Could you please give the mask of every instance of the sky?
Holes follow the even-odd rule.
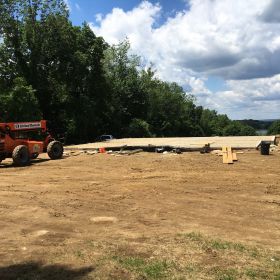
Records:
[[[136,0],[65,0],[70,10],[70,18],[75,26],[87,22],[96,35],[101,36],[110,44],[117,44],[126,38],[130,41],[132,53],[140,55],[147,66],[152,64],[157,71],[157,76],[165,81],[176,82],[182,86],[187,92],[195,95],[197,104],[213,109],[234,119],[273,119],[280,118],[280,0],[157,0],[142,1]]]

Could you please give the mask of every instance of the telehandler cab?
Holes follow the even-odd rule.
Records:
[[[60,159],[63,154],[63,146],[61,142],[55,140],[52,136],[47,129],[47,120],[40,120],[42,121],[30,122],[0,123],[0,162],[7,158],[12,158],[14,163],[14,164],[22,166],[28,164],[31,159],[37,158],[40,153],[47,152],[49,157],[52,159]]]

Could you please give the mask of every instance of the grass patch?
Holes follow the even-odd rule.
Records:
[[[164,261],[156,261],[146,265],[143,270],[144,274],[146,274],[148,277],[153,279],[157,279],[165,275],[167,271],[168,267],[167,263]]]
[[[239,279],[239,272],[235,269],[228,269],[224,270],[218,270],[216,274],[216,277],[214,277],[218,280],[234,280]]]
[[[280,256],[278,251],[228,241],[209,237],[199,233],[192,232],[188,233],[167,237],[161,237],[151,238],[149,244],[138,241],[131,243],[126,241],[121,243],[116,244],[93,242],[87,242],[68,248],[63,247],[59,249],[59,257],[54,260],[61,262],[70,262],[82,266],[86,263],[91,263],[95,269],[87,279],[172,279],[176,280],[185,279],[193,280],[200,279],[233,280],[237,279],[260,280],[280,280]],[[58,251],[55,251],[55,257]]]
[[[124,267],[128,269],[137,270],[145,266],[145,261],[143,259],[134,257],[128,257],[124,258],[118,257],[114,257],[114,260],[116,260]]]
[[[185,244],[194,252],[199,252],[202,257],[197,259],[196,263],[191,266],[188,272],[194,275],[201,274],[210,276],[211,279],[225,280],[246,279],[267,279],[280,280],[280,261],[278,255],[274,255],[272,251],[267,250],[263,248],[259,248],[251,246],[246,246],[242,244],[218,239],[214,239],[196,232],[192,232],[180,235],[185,240]],[[213,260],[208,262],[209,258]],[[195,269],[199,267],[203,269]]]
[[[206,242],[212,249],[221,250],[233,250],[241,252],[244,252],[246,249],[247,248],[243,245],[239,243],[235,243],[226,241],[223,241],[219,239],[215,239],[217,240],[210,240],[207,242]]]
[[[195,232],[192,232],[188,233],[182,235],[184,236],[190,240],[192,241],[199,242],[203,241],[206,239],[201,235],[203,234]]]
[[[158,279],[163,278],[167,275],[167,271],[169,267],[169,266],[166,261],[156,260],[152,260],[135,257],[124,257],[114,256],[113,259],[119,263],[123,268],[125,268],[130,271],[136,273],[138,277],[143,277],[149,279]]]
[[[184,237],[191,241],[198,243],[203,248],[209,248],[217,250],[234,250],[239,252],[243,252],[249,249],[242,245],[244,244],[225,241],[224,241],[220,239],[212,239],[202,235],[201,233],[190,232],[190,233],[183,234]]]
[[[258,275],[258,272],[254,269],[247,269],[245,273],[246,276],[250,278],[248,279],[256,279]]]

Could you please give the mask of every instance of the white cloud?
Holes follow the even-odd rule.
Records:
[[[188,81],[188,83],[191,89],[191,94],[192,94],[197,97],[201,99],[211,96],[212,92],[205,86],[205,79],[198,78],[192,77],[190,77]]]
[[[238,119],[251,118],[259,119],[262,118],[280,118],[280,74],[270,78],[264,78],[245,80],[231,80],[227,81],[228,90],[215,92],[207,91],[205,95],[198,95],[199,101],[204,105],[215,109],[221,113],[227,113],[230,117]]]
[[[103,14],[99,13],[95,15],[95,18],[96,22],[100,22],[98,23],[102,22],[103,18]]]
[[[188,3],[191,7],[167,19],[163,25],[157,26],[163,9],[157,4],[152,4],[146,0],[132,10],[126,12],[118,8],[113,9],[111,13],[104,16],[97,15],[98,25],[90,24],[95,33],[104,37],[109,43],[114,44],[127,37],[131,43],[132,51],[142,56],[148,61],[154,63],[161,78],[171,81],[175,81],[183,85],[190,85],[200,101],[213,107],[219,107],[219,111],[226,107],[226,112],[234,117],[238,116],[234,103],[245,112],[247,108],[240,103],[260,109],[257,111],[266,114],[264,102],[276,102],[271,100],[271,96],[277,96],[277,92],[268,91],[268,85],[275,88],[280,70],[280,21],[278,22],[279,9],[274,10],[279,4],[279,0],[225,0],[221,1],[209,0],[190,0]],[[204,86],[204,82],[209,75],[219,76],[227,80],[229,91],[212,92]],[[263,89],[263,102],[255,100],[260,94]],[[255,83],[260,85],[259,91],[253,90]],[[268,113],[273,113],[267,107]],[[273,20],[268,20],[271,16]],[[239,98],[237,103],[235,98]],[[254,111],[249,111],[255,115]]]
[[[78,11],[82,10],[81,9],[78,3],[75,3],[75,6]]]
[[[151,37],[153,29],[153,25],[156,19],[159,14],[161,9],[159,5],[152,5],[151,3],[144,1],[139,6],[135,8],[131,11],[125,12],[119,8],[114,8],[111,13],[103,17],[99,14],[96,15],[96,19],[99,21],[102,19],[100,23],[101,27],[95,26],[92,22],[90,25],[94,32],[103,36],[109,43],[114,44],[118,43],[120,40],[124,40],[127,36],[128,37],[133,48],[135,50],[139,51],[143,46],[144,41]]]
[[[71,10],[71,5],[69,0],[64,0],[64,2],[68,10],[71,12],[72,8]]]

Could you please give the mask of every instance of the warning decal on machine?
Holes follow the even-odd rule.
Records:
[[[32,123],[15,123],[14,126],[15,129],[30,129],[41,128],[41,123],[39,122],[36,122]]]

